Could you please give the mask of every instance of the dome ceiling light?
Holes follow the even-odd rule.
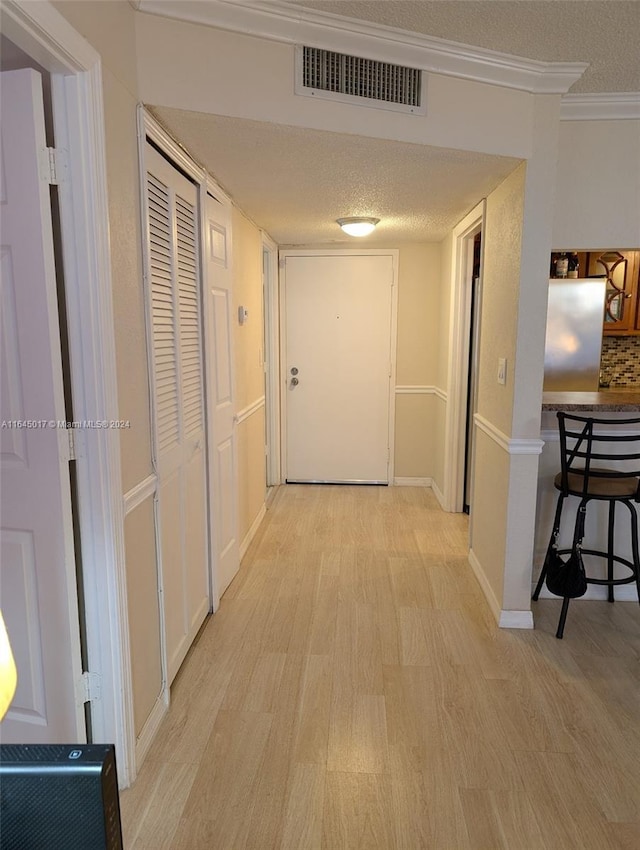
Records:
[[[371,234],[380,220],[372,217],[348,217],[337,219],[337,222],[344,232],[351,236],[362,237]]]

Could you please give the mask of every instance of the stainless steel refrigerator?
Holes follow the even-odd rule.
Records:
[[[606,277],[574,279],[550,279],[545,354],[544,391],[598,391],[605,299]]]

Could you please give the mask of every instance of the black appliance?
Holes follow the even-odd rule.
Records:
[[[123,850],[114,746],[110,745],[79,744],[75,745],[0,744],[0,850]]]

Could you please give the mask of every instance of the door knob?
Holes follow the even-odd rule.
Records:
[[[296,386],[299,384],[299,380],[297,377],[293,377],[291,380],[291,384],[292,386]]]

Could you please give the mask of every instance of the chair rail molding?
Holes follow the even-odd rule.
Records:
[[[479,414],[474,414],[474,422],[477,428],[488,436],[510,455],[528,455],[532,454],[537,455],[541,454],[545,441],[538,438],[512,438],[508,436],[486,419]]]
[[[235,420],[237,424],[240,424],[248,419],[261,409],[265,407],[266,399],[264,395],[247,406],[235,414]]]
[[[157,486],[157,475],[154,473],[148,476],[128,491],[123,498],[124,512],[126,516],[147,499],[155,494]]]
[[[447,398],[447,393],[438,387],[433,385],[396,385],[395,390],[395,395],[434,395],[446,402]]]

